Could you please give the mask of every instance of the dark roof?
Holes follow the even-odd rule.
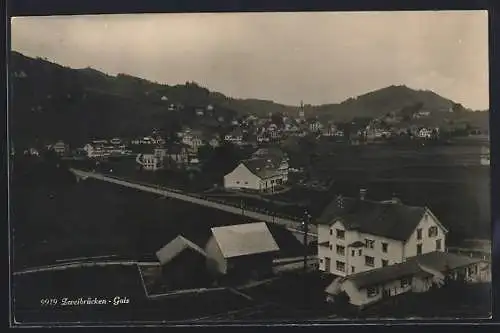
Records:
[[[362,232],[385,237],[397,240],[407,240],[418,224],[426,211],[426,207],[417,207],[405,205],[400,202],[377,202],[369,200],[363,200],[351,198],[342,198],[342,205],[339,205],[339,200],[335,199],[326,207],[317,221],[320,224],[330,225],[340,219],[343,224],[348,230],[352,230],[356,229]]]
[[[242,163],[254,174],[263,179],[272,177],[280,173],[277,170],[278,166],[272,161],[262,158],[250,158],[252,159],[243,160]]]
[[[279,158],[281,159],[285,157],[285,153],[280,149],[276,147],[269,147],[265,148],[261,148],[254,152],[252,156],[257,157],[272,157]]]
[[[197,245],[180,235],[174,239],[155,253],[161,265],[165,265],[177,256],[182,252],[187,249],[191,249],[197,252],[201,255],[206,257],[207,256],[204,250]]]
[[[407,277],[418,276],[429,276],[432,275],[421,267],[426,267],[443,273],[447,271],[484,261],[480,259],[445,252],[436,251],[409,258],[406,262],[354,274],[347,277],[346,280],[350,280],[360,289],[396,280]]]

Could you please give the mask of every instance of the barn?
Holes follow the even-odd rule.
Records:
[[[207,253],[207,267],[209,272],[220,281],[229,281],[258,280],[272,275],[273,261],[280,249],[267,226],[264,222],[251,223],[210,228],[212,233],[204,251]]]
[[[173,289],[186,289],[206,286],[211,282],[205,265],[207,255],[204,250],[183,236],[179,235],[156,252],[156,256],[160,264],[164,283]]]

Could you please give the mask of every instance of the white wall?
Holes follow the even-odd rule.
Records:
[[[261,179],[252,173],[248,169],[242,162],[232,171],[224,176],[224,188],[244,188],[258,190],[260,189],[260,183]]]
[[[382,259],[387,260],[389,265],[402,262],[403,256],[403,242],[383,237],[366,234],[355,231],[347,231],[341,222],[337,221],[331,227],[323,226],[318,226],[318,257],[323,260],[323,264],[320,260],[320,270],[325,271],[325,257],[331,258],[331,268],[330,273],[337,275],[343,276],[382,267]],[[348,247],[348,245],[357,241],[365,242],[365,238],[375,241],[373,249],[363,247],[359,248]],[[345,240],[337,239],[336,229],[345,230]],[[367,266],[365,263],[365,256],[369,256],[374,257],[374,266]],[[336,262],[341,261],[345,263],[345,272],[337,271]],[[345,255],[341,255],[337,254],[337,245],[345,246]],[[382,243],[388,243],[387,253],[382,252]],[[329,241],[332,248],[319,245],[319,243]],[[330,236],[330,229],[333,231]],[[354,256],[351,254],[354,249]],[[361,255],[358,254],[361,249]],[[354,272],[351,270],[354,266]]]
[[[395,296],[412,290],[412,282],[410,278],[409,284],[403,288],[401,286],[401,280],[396,280],[388,282],[378,287],[378,294],[372,297],[368,297],[367,288],[358,289],[354,283],[350,280],[346,280],[342,285],[341,289],[346,292],[350,299],[350,303],[356,306],[362,306],[379,301],[382,298],[384,289],[388,291],[391,296]]]
[[[446,242],[446,234],[444,229],[442,229],[436,221],[436,218],[427,210],[416,228],[412,234],[407,241],[405,245],[404,253],[405,259],[413,256],[417,255],[417,244],[422,244],[422,254],[430,252],[436,251],[436,240],[441,238],[441,251],[445,252]],[[428,229],[432,226],[438,226],[438,231],[437,236],[433,237],[428,237]],[[422,240],[417,240],[417,229],[422,228]]]
[[[207,267],[210,273],[214,275],[225,274],[227,273],[227,261],[223,256],[221,251],[214,237],[211,236],[205,248],[207,255]]]

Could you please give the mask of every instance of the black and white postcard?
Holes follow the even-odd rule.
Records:
[[[391,319],[488,319],[491,315],[491,230],[488,25],[488,11],[415,11],[399,12],[175,13],[13,17],[11,21],[11,50],[9,56],[9,132],[11,317],[13,326],[139,324],[288,323]]]

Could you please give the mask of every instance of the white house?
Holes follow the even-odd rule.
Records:
[[[423,127],[424,128],[420,128],[417,132],[417,136],[421,138],[431,138],[433,133],[433,131],[432,129]]]
[[[345,276],[403,262],[411,257],[435,251],[445,251],[447,230],[427,207],[417,207],[405,205],[398,199],[380,202],[367,200],[365,191],[360,191],[360,198],[344,198],[340,196],[327,206],[317,221],[318,225],[318,248],[319,270],[340,276]]]
[[[358,273],[344,277],[337,277],[325,290],[327,301],[334,302],[341,293],[345,292],[349,299],[349,303],[358,307],[364,307],[386,298],[409,292],[427,292],[432,286],[440,287],[450,280],[459,280],[469,282],[480,282],[487,281],[489,266],[484,260],[440,251],[434,251],[425,254],[410,258],[407,261],[390,266]]]
[[[207,243],[205,250],[208,258],[207,263],[207,268],[213,275],[217,276],[238,275],[244,278],[257,278],[272,274],[273,260],[275,256],[280,249],[273,236],[264,222],[259,222],[210,228],[212,235]]]
[[[182,138],[181,141],[184,145],[188,146],[190,151],[194,153],[196,153],[200,147],[204,145],[202,138],[200,133],[193,131],[191,132],[185,133]]]
[[[153,154],[138,154],[136,158],[136,162],[141,165],[144,170],[153,171],[159,170],[163,167],[163,163],[162,162],[158,157]]]
[[[228,142],[230,142],[234,144],[241,144],[243,139],[243,131],[239,128],[238,127],[229,133],[225,135],[224,140]]]
[[[62,141],[58,141],[52,146],[52,150],[59,155],[65,155],[69,150],[69,145],[67,144]]]
[[[286,183],[287,179],[287,174],[283,173],[279,168],[279,166],[273,164],[267,160],[262,158],[254,158],[242,161],[241,161],[239,165],[232,171],[224,176],[224,188],[247,189],[262,191],[274,191],[275,187]]]

